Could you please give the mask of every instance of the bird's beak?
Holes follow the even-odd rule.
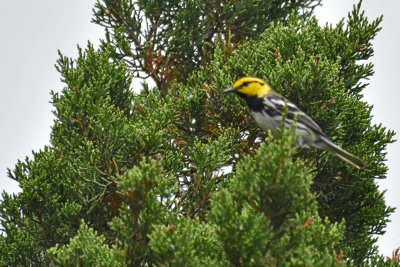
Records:
[[[236,92],[237,89],[233,87],[231,87],[226,89],[222,92],[224,93],[227,93]]]

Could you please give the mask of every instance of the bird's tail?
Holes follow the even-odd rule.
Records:
[[[332,141],[327,138],[323,138],[324,142],[326,146],[325,149],[333,154],[337,157],[358,169],[362,169],[366,167],[367,166],[366,162],[365,162],[352,154],[348,152],[332,142]]]

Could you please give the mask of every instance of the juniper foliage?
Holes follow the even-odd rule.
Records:
[[[357,4],[347,18],[335,26],[320,27],[316,19],[294,13],[271,21],[250,35],[242,36],[249,24],[216,42],[204,64],[185,58],[191,65],[179,64],[169,71],[184,81],[170,83],[166,91],[143,84],[139,94],[130,89],[132,73],[139,71],[129,62],[126,44],[132,43],[123,30],[126,25],[110,18],[116,11],[112,3],[128,11],[127,15],[150,14],[156,10],[167,8],[164,2],[103,1],[96,4],[95,19],[114,23],[119,35],[108,26],[108,38],[98,50],[90,44],[73,60],[61,54],[56,66],[66,87],[59,93],[52,92],[55,119],[51,135],[51,145],[18,163],[8,176],[19,182],[23,192],[13,195],[3,192],[0,207],[1,229],[3,233],[0,237],[0,265],[11,266],[76,265],[125,266],[161,265],[184,266],[327,266],[358,265],[399,266],[398,256],[389,261],[377,253],[376,236],[382,234],[393,208],[385,205],[383,192],[379,192],[376,180],[386,177],[385,146],[393,141],[394,133],[382,126],[371,124],[371,105],[362,101],[362,91],[367,85],[366,79],[373,74],[372,65],[366,61],[373,55],[371,41],[379,30],[380,17],[370,23]],[[282,132],[281,138],[274,139],[256,126],[245,105],[238,97],[222,95],[222,91],[243,75],[261,77],[311,116],[336,143],[368,162],[368,167],[360,172],[323,151],[296,149],[293,129]],[[261,11],[268,7],[268,1],[255,1]],[[176,56],[172,48],[163,52],[172,58]],[[137,54],[138,60],[147,60],[143,54]],[[137,46],[131,51],[142,52]]]
[[[165,96],[173,81],[184,82],[189,74],[203,66],[207,65],[212,57],[219,40],[227,40],[234,45],[257,36],[269,26],[271,22],[282,22],[287,20],[291,12],[295,12],[302,18],[308,18],[316,6],[320,5],[321,0],[271,0],[267,1],[255,0],[240,0],[236,1],[226,0],[213,1],[209,0],[141,0],[137,1],[129,0],[118,1],[110,0],[98,0],[95,5],[93,22],[106,28],[106,43],[113,46],[116,59],[123,59],[130,68],[134,76],[143,77],[151,77]]]

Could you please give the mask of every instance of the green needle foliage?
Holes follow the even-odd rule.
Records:
[[[137,1],[129,0],[116,1],[112,0],[98,0],[95,5],[93,22],[106,28],[106,43],[113,46],[116,58],[123,59],[130,68],[134,76],[143,77],[151,77],[165,96],[173,81],[184,82],[189,74],[208,64],[220,39],[227,40],[233,45],[257,36],[266,29],[271,22],[279,22],[286,21],[292,11],[304,18],[309,17],[315,7],[319,5],[322,0],[271,0],[267,1],[255,0],[218,0],[141,0]]]
[[[90,44],[73,60],[61,54],[56,66],[66,87],[59,93],[52,92],[55,118],[49,145],[18,163],[7,175],[20,183],[22,193],[10,195],[3,191],[1,205],[0,266],[354,266],[400,266],[398,253],[388,260],[379,255],[375,244],[377,236],[381,235],[394,209],[385,205],[383,192],[379,192],[376,180],[386,178],[385,149],[395,134],[382,126],[371,124],[371,106],[362,101],[362,91],[367,85],[366,81],[373,73],[372,64],[365,61],[373,55],[371,41],[379,30],[380,18],[370,22],[364,15],[359,4],[339,25],[321,27],[309,13],[318,1],[229,1],[206,3],[200,1],[174,2],[152,1],[99,1],[95,8],[95,21],[107,28],[107,38],[97,50]],[[283,131],[276,140],[256,126],[245,105],[239,98],[221,94],[240,76],[256,76],[262,78],[308,113],[334,141],[367,162],[367,168],[359,171],[321,150],[297,150],[294,129]],[[141,72],[153,77],[159,87],[152,89],[144,82],[139,93],[134,93],[131,87],[132,77]],[[152,74],[146,70],[149,55],[161,54],[160,66],[169,66],[171,81],[161,67]],[[210,40],[204,37],[208,22],[222,28],[214,32]],[[141,26],[145,21],[156,27],[147,41],[148,29]],[[198,5],[208,8],[188,9]],[[212,11],[207,18],[203,10]]]

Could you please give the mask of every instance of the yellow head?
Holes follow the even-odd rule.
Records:
[[[250,96],[253,96],[262,97],[272,92],[273,92],[272,88],[265,82],[261,79],[253,77],[243,77],[238,80],[234,83],[233,87],[224,90],[224,93],[235,92],[239,94]]]

